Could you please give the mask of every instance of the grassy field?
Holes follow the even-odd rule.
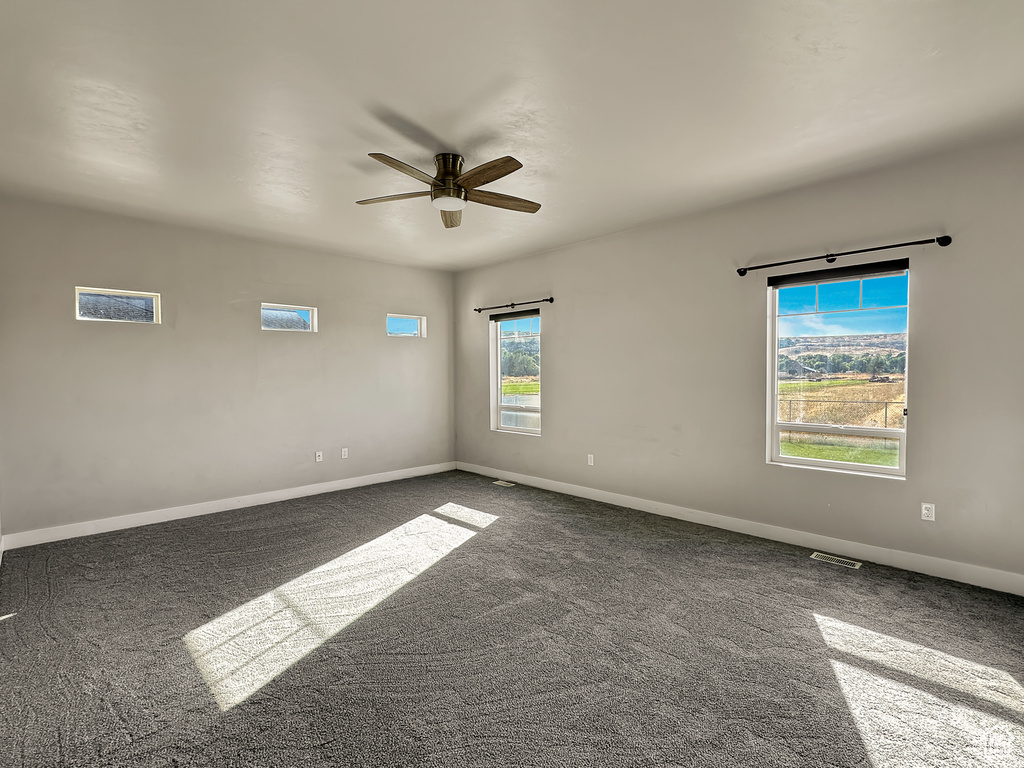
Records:
[[[870,383],[865,379],[842,379],[817,382],[805,381],[779,381],[779,420],[795,422],[837,424],[876,427],[903,428],[905,424],[902,412],[905,402],[904,381],[898,381]]]
[[[502,381],[502,395],[522,395],[539,394],[540,390],[540,383],[538,379],[506,379]]]
[[[884,386],[884,384],[872,384],[862,379],[840,379],[836,380],[810,381],[799,380],[795,381],[779,381],[778,386],[779,395],[788,394],[817,392],[828,390],[851,387],[863,387],[868,386],[873,387]]]
[[[782,456],[812,458],[856,463],[860,464],[891,467],[897,467],[899,463],[898,450],[875,448],[855,448],[838,445],[824,445],[805,442],[796,442],[790,443],[783,440],[780,444]]]

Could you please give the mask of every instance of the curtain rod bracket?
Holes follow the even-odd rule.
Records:
[[[749,271],[823,259],[828,263],[834,263],[838,257],[883,250],[935,243],[942,247],[946,247],[952,243],[952,236],[943,235],[934,238],[887,245],[861,249],[838,253],[830,253],[820,256],[804,258],[747,267],[738,268],[736,272],[741,277],[745,276]]]

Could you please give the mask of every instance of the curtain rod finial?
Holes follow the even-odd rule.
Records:
[[[944,235],[936,238],[935,242],[941,247],[945,247],[951,244],[952,239],[949,235]]]
[[[742,277],[746,275],[748,270],[745,268],[739,268],[736,270],[738,275]]]

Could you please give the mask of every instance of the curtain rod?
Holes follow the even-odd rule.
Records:
[[[478,313],[484,311],[496,309],[513,308],[524,305],[533,304],[537,304],[547,302],[554,303],[554,297],[550,297],[537,300],[506,304],[488,307],[482,307],[474,308],[474,311]]]
[[[945,235],[934,238],[861,249],[838,253],[831,253],[820,256],[797,259],[736,269],[738,276],[744,276],[750,271],[810,261],[823,259],[832,264],[838,257],[843,256],[925,244],[936,243],[941,247],[945,247],[951,244],[952,240],[950,236]]]

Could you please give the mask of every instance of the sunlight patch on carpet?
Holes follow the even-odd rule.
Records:
[[[1009,673],[941,652],[937,650],[906,641],[827,617],[815,615],[821,633],[829,647],[874,663],[945,686],[1014,711],[1024,715],[1024,687]]]
[[[824,616],[814,615],[828,647],[847,656],[843,661],[831,659],[832,668],[875,768],[915,768],[927,766],[986,766],[997,768],[1024,766],[1024,687],[1006,672]],[[886,676],[884,669],[893,670],[893,677]],[[922,687],[912,684],[913,679],[921,680]]]
[[[476,532],[426,513],[361,546],[217,618],[183,636],[184,641],[222,711],[239,704],[375,606],[474,536]],[[461,507],[479,516],[494,517]]]
[[[497,516],[449,502],[434,510],[436,512],[446,516],[475,526],[481,528],[485,528],[497,519]]]

